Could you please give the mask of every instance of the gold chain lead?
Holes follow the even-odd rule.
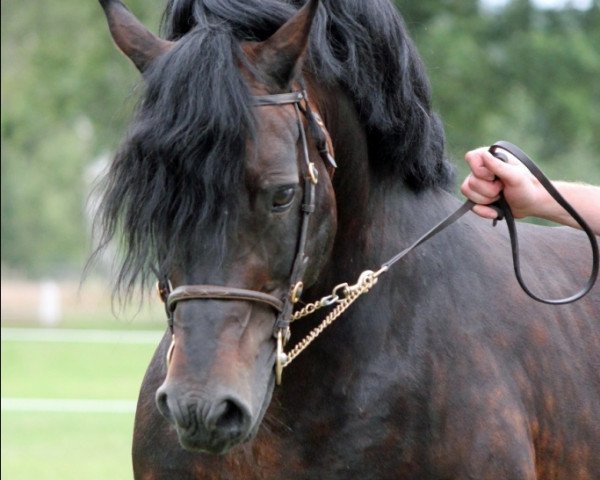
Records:
[[[351,286],[344,284],[339,285],[333,290],[332,294],[318,301],[307,305],[293,314],[292,321],[306,316],[323,307],[337,303],[337,306],[328,314],[324,320],[286,354],[286,358],[280,368],[285,368],[301,353],[329,326],[348,309],[350,305],[362,295],[367,292],[377,283],[379,275],[388,269],[384,267],[376,272],[368,270],[361,274],[357,283]],[[342,290],[343,300],[337,294],[338,290]]]

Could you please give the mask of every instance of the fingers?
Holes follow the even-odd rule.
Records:
[[[500,179],[505,186],[519,186],[524,180],[524,167],[521,162],[508,152],[502,151],[508,160],[508,162],[504,162],[493,156],[486,147],[483,147],[469,152],[465,155],[465,159],[469,165],[473,176],[483,180],[492,181],[497,178]]]
[[[520,218],[531,214],[536,204],[540,203],[540,184],[520,161],[506,152],[507,163],[495,158],[485,147],[466,153],[465,158],[470,167],[472,172],[464,181],[461,187],[461,192],[472,201],[479,205],[473,208],[474,212],[485,218],[497,218],[496,211],[484,206],[498,200],[500,192],[504,192],[504,197],[510,206],[515,218]]]
[[[490,181],[488,180],[484,180],[473,175],[469,175],[465,179],[461,187],[461,192],[472,201],[476,203],[486,205],[499,199],[498,198],[503,186],[501,182],[497,180]]]
[[[498,212],[495,210],[487,206],[483,205],[475,205],[472,210],[472,211],[478,215],[483,218],[490,219],[496,219],[498,216]]]
[[[508,159],[508,163],[500,160],[495,157],[488,152],[486,154],[481,156],[482,167],[491,173],[495,177],[499,178],[505,186],[512,186],[520,184],[523,180],[522,164],[515,158],[511,155],[505,155]]]
[[[465,155],[465,159],[469,166],[474,176],[481,179],[491,181],[495,179],[495,174],[487,167],[486,160],[495,160],[493,156],[488,152],[487,148],[483,147],[469,152]]]
[[[487,206],[499,199],[499,195],[503,188],[503,183],[497,179],[498,175],[498,169],[496,163],[504,163],[490,154],[487,148],[481,148],[469,152],[464,156],[471,169],[472,173],[466,177],[461,186],[461,192],[470,200],[478,204],[473,207],[473,212],[482,217],[488,219],[496,219],[498,215],[495,210]]]

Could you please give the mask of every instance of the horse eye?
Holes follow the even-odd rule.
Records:
[[[278,189],[274,194],[272,200],[272,207],[273,211],[280,212],[285,210],[290,207],[294,199],[295,195],[295,188],[291,186],[286,186]]]

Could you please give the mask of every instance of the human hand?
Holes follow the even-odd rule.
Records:
[[[495,209],[486,206],[498,200],[501,191],[516,219],[536,214],[536,208],[545,192],[538,180],[533,176],[525,166],[514,157],[506,152],[508,163],[502,161],[496,158],[484,147],[469,152],[464,156],[471,169],[471,174],[466,177],[461,187],[461,193],[477,204],[472,210],[484,218],[495,219],[498,215]]]

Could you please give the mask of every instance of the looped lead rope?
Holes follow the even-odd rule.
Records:
[[[502,149],[510,153],[523,163],[555,201],[561,205],[578,224],[587,235],[592,249],[592,269],[587,282],[583,288],[575,294],[568,297],[556,299],[548,299],[542,298],[532,293],[523,280],[520,268],[520,259],[516,223],[510,207],[502,195],[499,201],[492,205],[500,214],[494,222],[494,226],[499,220],[506,220],[511,242],[511,246],[515,275],[521,287],[525,293],[538,302],[555,305],[572,303],[580,299],[588,293],[594,285],[597,279],[599,270],[599,253],[596,238],[591,228],[572,206],[565,200],[539,168],[522,150],[509,142],[503,141],[498,141],[490,147],[489,151],[497,158],[503,161],[507,161],[506,157],[497,149]],[[415,248],[429,239],[456,221],[472,208],[475,204],[468,199],[461,207],[421,237],[410,246],[383,264],[382,267],[390,267]]]
[[[499,201],[495,205],[502,213],[507,225],[510,237],[514,271],[518,282],[526,294],[538,302],[554,305],[561,305],[575,302],[587,294],[592,288],[597,280],[599,269],[599,257],[598,244],[594,232],[574,208],[569,204],[532,160],[520,148],[509,142],[499,141],[490,147],[489,151],[497,158],[506,162],[506,157],[497,149],[502,149],[510,153],[523,163],[532,174],[559,205],[561,205],[578,224],[586,234],[589,240],[592,251],[592,270],[585,286],[578,292],[568,297],[556,299],[548,299],[542,298],[533,293],[525,283],[521,275],[518,239],[515,220],[510,207],[502,195]]]

